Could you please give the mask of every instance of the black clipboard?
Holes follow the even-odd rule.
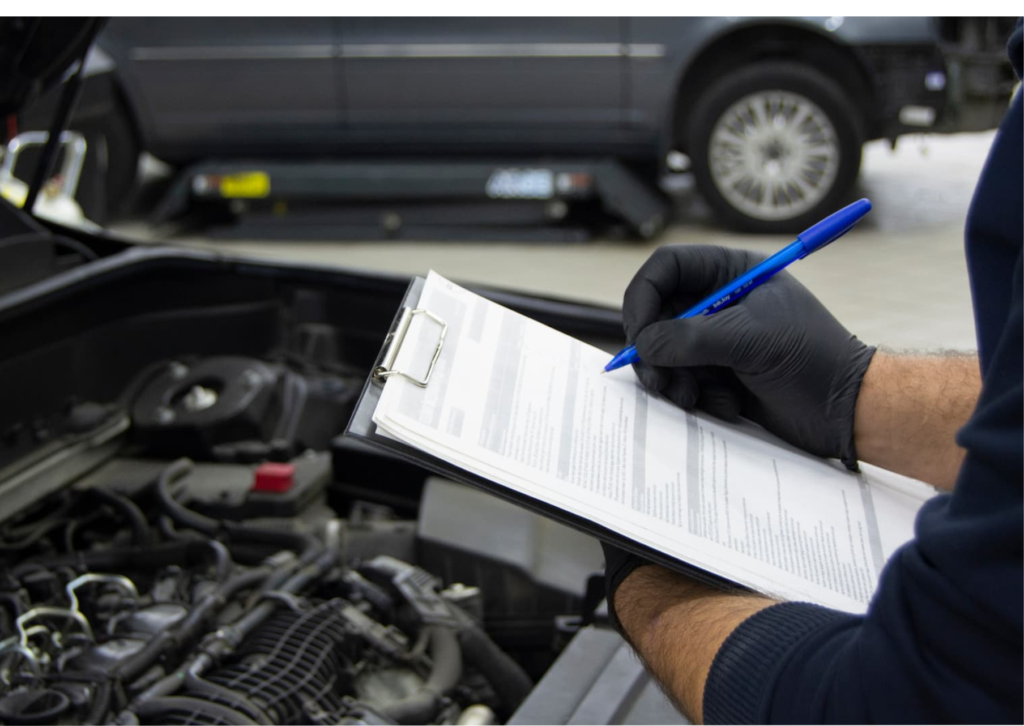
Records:
[[[392,375],[401,375],[424,387],[428,385],[434,364],[443,350],[445,322],[418,306],[426,278],[414,277],[408,289],[370,374],[365,382],[360,396],[343,436],[375,451],[387,454],[446,478],[468,485],[661,565],[717,587],[747,590],[746,587],[677,559],[585,518],[460,468],[409,445],[377,433],[372,417],[387,378]],[[402,371],[396,371],[391,367],[402,343],[411,318],[414,314],[427,314],[438,324],[439,342],[426,373],[419,376]]]

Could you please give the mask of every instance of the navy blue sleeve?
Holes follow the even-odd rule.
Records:
[[[916,722],[1021,723],[1024,719],[1024,641],[1022,623],[1024,608],[1024,389],[1022,286],[1022,210],[1024,199],[1021,95],[1019,91],[993,145],[968,217],[967,250],[975,310],[983,385],[977,408],[957,440],[968,451],[953,494],[936,497],[923,507],[915,524],[915,539],[899,550],[887,564],[866,616],[853,616],[802,603],[780,603],[749,618],[725,641],[713,664],[704,693],[704,720],[709,723],[827,723]],[[1020,24],[1010,45],[1012,61],[1020,74]]]

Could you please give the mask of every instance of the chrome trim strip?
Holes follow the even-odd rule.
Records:
[[[492,43],[482,44],[467,43],[463,44],[342,44],[340,58],[378,59],[419,58],[613,58],[623,56],[639,58],[658,58],[664,56],[664,45],[652,44],[587,43]]]
[[[345,44],[339,47],[324,45],[296,46],[222,46],[200,47],[142,47],[133,49],[130,56],[137,61],[276,60],[300,60],[340,58],[360,59],[459,58],[612,58],[624,56],[635,59],[655,59],[665,56],[665,45],[658,44],[577,43],[467,43],[463,44]]]
[[[211,46],[181,47],[141,47],[132,49],[131,56],[134,61],[191,61],[228,60],[296,60],[329,59],[335,57],[335,48],[331,45],[306,45],[302,46]]]

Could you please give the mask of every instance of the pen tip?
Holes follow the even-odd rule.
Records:
[[[608,370],[603,369],[602,368],[601,373],[602,375],[608,372],[606,371]]]

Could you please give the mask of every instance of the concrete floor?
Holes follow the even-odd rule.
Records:
[[[976,349],[974,327],[963,247],[963,227],[971,196],[994,133],[985,133],[940,137],[904,137],[894,153],[885,143],[875,142],[866,146],[858,193],[871,199],[875,209],[857,230],[825,250],[793,265],[790,271],[809,287],[850,330],[867,342],[902,349]],[[187,244],[265,257],[307,261],[404,274],[423,274],[432,268],[451,279],[617,306],[632,275],[657,246],[669,244],[716,244],[773,252],[790,241],[789,237],[740,235],[717,228],[700,199],[680,199],[680,219],[654,242],[610,241],[565,244],[509,243],[211,241],[198,238],[183,239]],[[138,234],[144,230],[128,228],[122,231]]]

